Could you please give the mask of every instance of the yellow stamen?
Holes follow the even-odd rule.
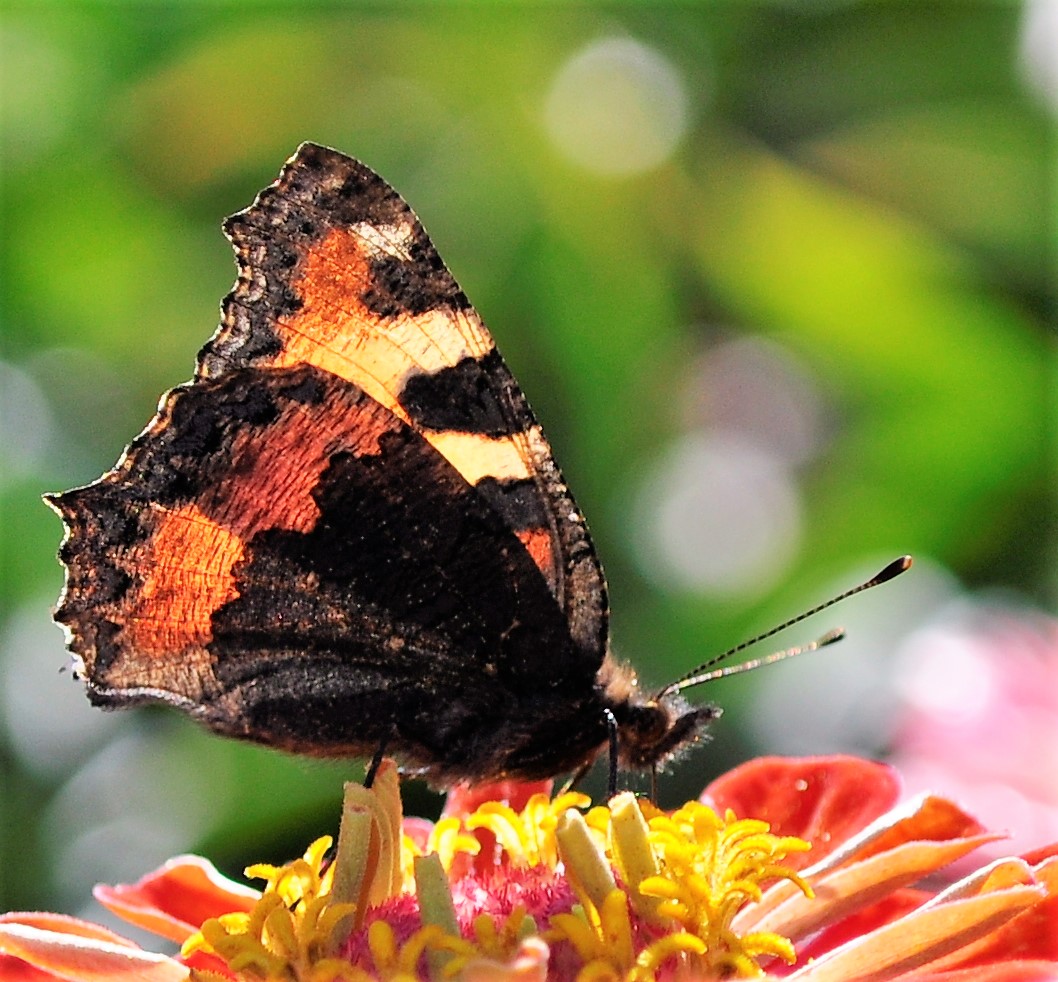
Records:
[[[649,945],[637,958],[634,966],[627,976],[629,982],[653,982],[659,969],[668,960],[681,958],[686,955],[700,956],[706,953],[706,945],[699,937],[683,932],[679,932],[667,936]]]
[[[630,900],[636,913],[652,924],[658,924],[663,920],[658,913],[659,902],[657,898],[644,895],[638,885],[661,872],[658,860],[651,846],[648,825],[632,793],[623,793],[614,797],[609,804],[610,818],[609,832],[613,862],[622,880],[628,887]]]
[[[578,977],[612,977],[618,979],[626,978],[634,965],[634,945],[626,894],[615,887],[597,908],[592,908],[590,913],[583,908],[574,908],[573,912],[554,915],[551,919],[551,930],[544,935],[551,941],[564,940],[571,944],[584,966]]]
[[[473,926],[474,934],[480,954],[486,958],[499,961],[504,961],[514,956],[522,941],[537,931],[535,921],[528,915],[524,905],[518,905],[511,911],[498,931],[492,917],[486,914],[480,914],[474,919]]]
[[[731,929],[732,918],[747,904],[760,900],[763,883],[781,878],[793,882],[810,896],[810,888],[793,872],[778,863],[788,853],[809,848],[802,840],[771,835],[765,822],[736,819],[729,811],[723,820],[704,805],[692,802],[668,816],[658,815],[649,820],[651,840],[659,860],[662,874],[646,878],[638,887],[644,895],[658,898],[657,915],[671,919],[684,931],[701,939],[707,948],[699,960],[705,970],[742,976],[760,974],[759,961],[768,956],[794,961],[794,950],[787,938],[763,932],[741,936]]]
[[[475,837],[461,830],[462,824],[458,818],[448,816],[439,820],[431,831],[427,845],[427,853],[437,853],[445,870],[450,870],[457,855],[462,854],[476,855],[480,850],[480,843]]]
[[[250,913],[234,913],[205,921],[197,934],[188,939],[182,949],[185,956],[199,950],[211,952],[222,958],[232,971],[254,978],[270,979],[287,978],[322,980],[337,978],[350,967],[347,962],[330,957],[334,927],[352,914],[353,905],[331,901],[329,893],[332,871],[320,872],[331,843],[330,837],[322,837],[310,845],[303,858],[281,867],[260,864],[248,868],[247,875],[266,880],[266,889]]]
[[[183,950],[214,952],[239,978],[297,982],[359,982],[368,978],[389,982],[410,982],[425,973],[436,982],[460,978],[542,981],[548,970],[548,942],[566,942],[580,964],[577,982],[652,982],[662,970],[712,977],[758,976],[764,958],[795,959],[788,939],[762,930],[741,935],[731,926],[738,912],[759,898],[767,880],[784,879],[810,894],[806,883],[781,865],[784,855],[808,847],[800,841],[771,835],[765,823],[721,817],[694,801],[669,816],[627,794],[582,816],[587,800],[583,795],[533,796],[520,813],[496,801],[482,806],[462,824],[455,817],[438,822],[429,838],[425,857],[401,832],[401,815],[395,768],[388,761],[379,769],[374,789],[348,786],[335,862],[328,864],[329,836],[312,843],[302,858],[282,866],[255,865],[246,872],[266,882],[261,898],[249,913],[234,913],[207,921]],[[474,920],[470,938],[461,936],[448,873],[457,854],[479,849],[472,829],[492,830],[515,868],[545,865],[564,875],[580,902],[569,913],[556,913],[540,931],[524,907],[516,907],[502,922],[482,913]],[[398,895],[406,883],[417,894],[422,926],[399,944],[389,922],[372,919],[362,969],[337,956],[366,911]]]
[[[310,845],[301,859],[279,867],[260,863],[245,870],[248,877],[265,880],[263,894],[250,913],[231,914],[208,920],[183,946],[184,955],[201,950],[219,955],[233,971],[254,978],[312,980],[364,977],[346,961],[334,957],[365,909],[398,894],[401,884],[399,843],[401,815],[396,767],[389,761],[380,766],[373,789],[347,784],[337,856],[332,864],[325,859],[333,841],[326,835]]]
[[[401,863],[403,891],[407,893],[414,892],[415,888],[414,859],[434,853],[439,856],[443,870],[448,874],[452,870],[456,857],[462,854],[477,855],[481,847],[479,840],[464,830],[462,819],[452,816],[448,816],[438,820],[431,830],[426,843],[425,850],[419,847],[410,835],[402,835],[401,856]]]
[[[558,849],[564,864],[567,878],[586,909],[597,910],[616,886],[613,874],[604,854],[595,842],[583,817],[571,808],[562,817],[556,830]]]
[[[748,976],[761,974],[760,961],[774,957],[794,961],[793,945],[785,938],[765,931],[739,936],[731,927],[732,918],[746,905],[760,899],[763,882],[785,878],[810,894],[807,883],[779,863],[786,854],[809,847],[799,840],[771,835],[766,823],[736,819],[730,812],[722,819],[702,804],[693,801],[669,816],[651,808],[649,821],[633,795],[618,795],[607,809],[595,808],[585,818],[574,812],[563,816],[556,833],[567,878],[582,903],[579,912],[552,917],[550,939],[568,941],[580,957],[589,976],[603,978],[614,972],[631,982],[652,979],[661,964],[675,957],[689,970],[708,976]],[[650,926],[667,932],[633,957],[628,905]],[[607,858],[607,850],[628,892],[616,889]],[[604,835],[609,849],[599,844]]]
[[[561,815],[569,809],[586,807],[591,801],[587,796],[574,792],[567,792],[550,801],[544,794],[532,795],[520,814],[503,802],[485,802],[466,821],[467,830],[487,829],[495,835],[499,844],[515,866],[529,867],[545,864],[553,868],[558,861],[558,849],[555,837],[555,830]]]

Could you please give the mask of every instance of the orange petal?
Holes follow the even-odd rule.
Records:
[[[464,818],[486,802],[493,801],[504,802],[516,811],[521,811],[534,793],[542,793],[550,798],[553,782],[549,780],[522,782],[511,780],[504,780],[496,782],[472,785],[462,784],[456,786],[448,793],[442,815]]]
[[[1047,899],[1021,914],[991,934],[956,954],[945,966],[954,970],[1000,964],[1014,958],[1030,960],[1045,960],[1051,963],[1052,978],[1058,978],[1058,856],[1042,862],[1032,870],[1033,879],[1047,890]]]
[[[58,934],[67,935],[119,945],[125,945],[131,948],[139,948],[133,942],[100,925],[74,917],[62,914],[47,912],[10,912],[0,914],[0,926],[8,924],[16,924]]]
[[[926,841],[939,842],[979,838],[981,843],[1003,838],[1000,833],[988,833],[979,822],[952,802],[940,797],[924,794],[915,797],[890,810],[844,842],[836,845],[832,852],[821,860],[817,860],[804,870],[805,875],[811,876],[866,859],[904,844]]]
[[[1032,865],[1037,865],[1042,864],[1045,860],[1053,858],[1058,858],[1058,841],[1035,849],[1022,855],[1022,858]]]
[[[928,794],[914,797],[894,811],[894,815],[903,811],[899,821],[885,825],[877,836],[865,837],[858,850],[857,859],[887,850],[900,843],[924,840],[941,841],[972,837],[987,832],[986,828],[975,818],[948,799]],[[994,839],[1006,837],[999,833],[990,833]]]
[[[170,957],[141,950],[123,939],[120,943],[87,936],[87,932],[79,929],[77,933],[63,933],[27,923],[5,920],[0,925],[0,953],[9,957],[0,963],[5,970],[4,979],[9,977],[6,970],[9,959],[16,959],[50,978],[72,982],[105,982],[109,980],[133,979],[139,982],[183,982],[189,978],[189,969]],[[33,974],[24,974],[23,979],[34,979]],[[18,979],[20,975],[12,973],[10,977]]]
[[[834,924],[826,927],[806,942],[796,944],[798,964],[803,965],[848,942],[861,937],[882,926],[903,917],[929,900],[932,894],[924,890],[905,888],[894,892],[878,902],[867,906]]]
[[[755,759],[730,771],[710,784],[701,798],[721,815],[730,807],[738,817],[768,821],[774,834],[796,836],[812,843],[812,852],[788,856],[783,864],[798,869],[820,858],[896,805],[901,789],[900,780],[894,768],[854,757],[837,755],[825,757],[792,758],[770,757]]]
[[[0,954],[0,978],[7,982],[55,982],[57,977],[52,973],[42,971],[15,957]]]
[[[762,905],[748,907],[732,921],[732,927],[740,933],[755,931],[774,932],[794,940],[807,937],[829,924],[836,923],[863,908],[877,903],[897,890],[915,884],[931,873],[955,861],[991,839],[987,835],[940,842],[917,842],[907,843],[809,879],[815,895],[811,900],[798,891],[779,905],[761,911]]]
[[[787,977],[798,982],[843,982],[857,978],[893,978],[925,967],[997,929],[1021,913],[1039,903],[1044,893],[1039,886],[1014,886],[945,903],[929,904],[902,918],[826,954]]]
[[[93,895],[105,907],[125,920],[157,935],[181,944],[208,919],[232,912],[248,912],[260,896],[259,892],[230,880],[220,874],[211,863],[199,857],[188,855],[172,859],[134,884],[97,885]]]
[[[949,801],[927,795],[920,795],[891,809],[842,843],[836,845],[826,857],[801,871],[815,888],[837,869],[857,867],[851,879],[831,881],[829,895],[821,895],[822,900],[846,897],[845,891],[856,892],[856,903],[848,903],[844,916],[881,899],[888,893],[914,882],[916,869],[920,876],[955,860],[978,846],[1001,836],[984,834],[979,823]],[[809,904],[794,883],[782,882],[766,891],[760,903],[747,908],[732,922],[737,931],[774,930],[795,940],[803,935],[796,927],[805,917],[821,924],[834,921],[835,911],[826,912],[818,900]],[[891,855],[896,865],[890,868],[890,859],[881,859],[866,866],[861,865],[874,857]],[[917,850],[904,848],[919,845]],[[878,878],[872,888],[872,877]]]

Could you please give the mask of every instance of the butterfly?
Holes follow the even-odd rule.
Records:
[[[332,149],[305,142],[250,207],[225,222],[240,271],[215,333],[199,354],[194,378],[163,395],[157,413],[109,472],[90,485],[45,498],[64,520],[65,585],[56,613],[91,702],[104,708],[163,702],[223,734],[313,756],[369,756],[382,747],[436,785],[504,778],[536,779],[586,768],[607,745],[625,769],[654,769],[699,740],[716,707],[689,705],[676,685],[650,697],[641,690],[635,671],[610,652],[606,584],[587,526],[555,462],[547,439],[488,331],[403,198],[365,165]]]

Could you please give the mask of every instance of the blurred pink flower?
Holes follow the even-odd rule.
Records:
[[[989,827],[1010,832],[1011,839],[1003,845],[1019,853],[1058,839],[1058,620],[1042,614],[977,608],[924,628],[909,640],[898,681],[905,701],[896,727],[891,758],[911,792],[929,789],[959,802]]]

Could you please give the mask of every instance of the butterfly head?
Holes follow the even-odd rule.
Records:
[[[628,770],[643,771],[662,766],[701,740],[705,727],[721,715],[721,708],[710,705],[693,706],[675,692],[665,690],[652,697],[643,696],[634,670],[608,657],[604,665],[606,703],[618,725],[619,764]]]

